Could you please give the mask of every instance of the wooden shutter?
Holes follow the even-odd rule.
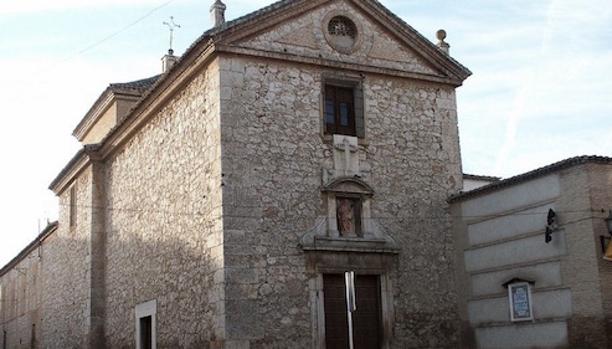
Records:
[[[348,87],[343,87],[331,85],[325,85],[324,108],[324,113],[325,133],[330,134],[339,134],[353,136],[359,136],[358,127],[362,129],[361,133],[365,134],[364,130],[363,113],[363,94],[359,88],[359,101],[355,96],[356,89]],[[357,121],[357,113],[360,112],[360,121]]]
[[[360,138],[365,138],[365,114],[364,97],[363,90],[361,84],[354,88],[354,96],[355,120],[356,136]]]
[[[375,275],[357,275],[355,281],[357,311],[353,313],[353,323],[354,345],[355,349],[380,349],[382,340],[380,291],[379,276]],[[324,279],[325,338],[326,344],[326,349],[348,349],[348,326],[344,274],[325,274]]]
[[[325,327],[326,349],[344,349],[348,348],[348,330],[344,276],[341,274],[328,274],[324,276],[324,298],[325,320]]]
[[[380,349],[382,336],[381,321],[381,308],[380,293],[379,276],[373,275],[358,275],[355,280],[355,285],[357,310],[353,314],[354,341],[355,349]]]
[[[356,135],[355,128],[355,107],[353,89],[341,87],[336,87],[336,128],[339,134],[354,136]]]

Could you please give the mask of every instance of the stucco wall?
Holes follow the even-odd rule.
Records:
[[[608,267],[601,258],[597,229],[603,230],[600,210],[611,202],[608,193],[610,166],[587,164],[574,166],[548,175],[474,197],[454,204],[453,211],[457,216],[454,227],[458,254],[458,278],[464,280],[460,285],[462,317],[470,323],[466,335],[475,334],[473,346],[485,348],[529,348],[538,346],[551,347],[607,348],[605,304],[607,298],[606,273]],[[510,323],[507,292],[501,285],[513,277],[534,281],[533,292],[534,323]],[[559,227],[552,235],[552,243],[546,244],[544,239],[547,211],[552,208],[557,212]],[[521,339],[510,343],[506,340],[512,337]]]
[[[120,152],[107,161],[106,182],[107,205],[105,228],[107,233],[106,260],[106,324],[107,346],[114,348],[132,348],[135,344],[134,311],[135,305],[157,299],[157,346],[165,348],[201,348],[222,334],[222,275],[218,275],[222,267],[221,183],[219,117],[218,65],[214,62],[206,70],[201,72],[130,140]]]
[[[221,110],[224,180],[223,194],[225,234],[227,337],[244,345],[250,342],[251,348],[274,347],[310,348],[313,338],[311,302],[307,283],[315,276],[307,273],[306,257],[298,245],[301,236],[314,227],[318,217],[325,216],[321,171],[333,163],[333,146],[321,134],[321,90],[323,73],[337,73],[315,67],[295,65],[272,61],[227,57],[221,62],[222,103]],[[369,174],[364,178],[376,191],[372,206],[373,216],[391,232],[402,248],[391,271],[395,314],[393,348],[432,347],[453,347],[458,334],[452,266],[452,248],[446,200],[449,193],[458,190],[461,176],[454,88],[408,80],[367,74],[363,80],[366,114],[366,144],[360,147],[361,167]]]

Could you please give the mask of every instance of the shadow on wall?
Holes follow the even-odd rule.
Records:
[[[40,334],[40,287],[39,283],[40,277],[40,249],[36,248],[23,260],[1,277],[2,290],[0,292],[1,335],[0,340],[0,348],[36,348]]]
[[[213,325],[221,297],[219,284],[215,283],[215,274],[220,268],[221,260],[206,239],[188,240],[180,235],[204,236],[202,227],[194,227],[189,233],[179,225],[173,231],[171,227],[174,223],[171,219],[165,227],[134,231],[123,229],[112,230],[108,233],[105,260],[106,273],[104,283],[106,289],[105,308],[106,346],[114,348],[133,348],[135,344],[135,306],[151,300],[157,300],[157,344],[161,347],[207,348],[211,340],[215,340]],[[39,342],[46,347],[81,348],[87,343],[90,275],[89,239],[61,229],[43,243],[42,255],[43,271],[43,286],[39,291],[44,294],[41,312],[42,320],[42,331]],[[19,348],[29,344],[10,341],[13,334],[9,329],[7,348]],[[138,217],[126,217],[122,219],[135,219]]]

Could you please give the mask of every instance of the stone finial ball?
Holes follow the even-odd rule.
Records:
[[[438,40],[444,41],[446,39],[447,35],[446,31],[442,29],[441,29],[437,31],[436,35]]]

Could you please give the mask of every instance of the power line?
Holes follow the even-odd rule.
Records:
[[[77,52],[76,56],[83,54],[88,51],[110,40],[124,32],[139,23],[153,14],[160,9],[177,0],[169,0],[154,8],[141,17],[117,31],[107,36],[95,43],[90,45],[83,49]],[[68,58],[70,59],[74,57]]]
[[[439,220],[447,218],[462,219],[475,219],[480,218],[489,220],[497,218],[523,216],[546,216],[548,211],[544,212],[521,212],[484,215],[446,215],[442,214],[438,215],[417,215],[395,216],[385,217],[381,216],[375,217],[369,219],[406,221],[410,219],[415,221],[420,220]],[[105,206],[83,205],[75,205],[76,209],[103,210],[120,212],[152,214],[162,214],[180,216],[187,216],[200,217],[209,216],[211,212],[189,211],[175,211],[152,208],[147,209]],[[560,210],[555,212],[559,214],[594,213],[599,213],[604,212],[600,209],[590,209],[586,210]],[[220,216],[231,218],[244,218],[246,219],[261,218],[257,215],[238,215],[222,213]],[[288,217],[311,218],[314,216],[302,214],[298,215],[289,214]],[[247,208],[259,209],[259,206],[237,206],[241,208]],[[58,203],[59,207],[70,208],[71,204],[66,204]],[[221,205],[211,208],[220,209]],[[593,218],[599,218],[594,215]]]
[[[165,2],[152,9],[142,16],[138,18],[134,21],[116,31],[89,45],[62,60],[57,62],[49,67],[38,72],[39,73],[46,71],[52,70],[56,67],[73,59],[89,51],[118,36],[144,20],[149,17],[162,8],[163,8],[176,1],[177,0],[169,0]]]

